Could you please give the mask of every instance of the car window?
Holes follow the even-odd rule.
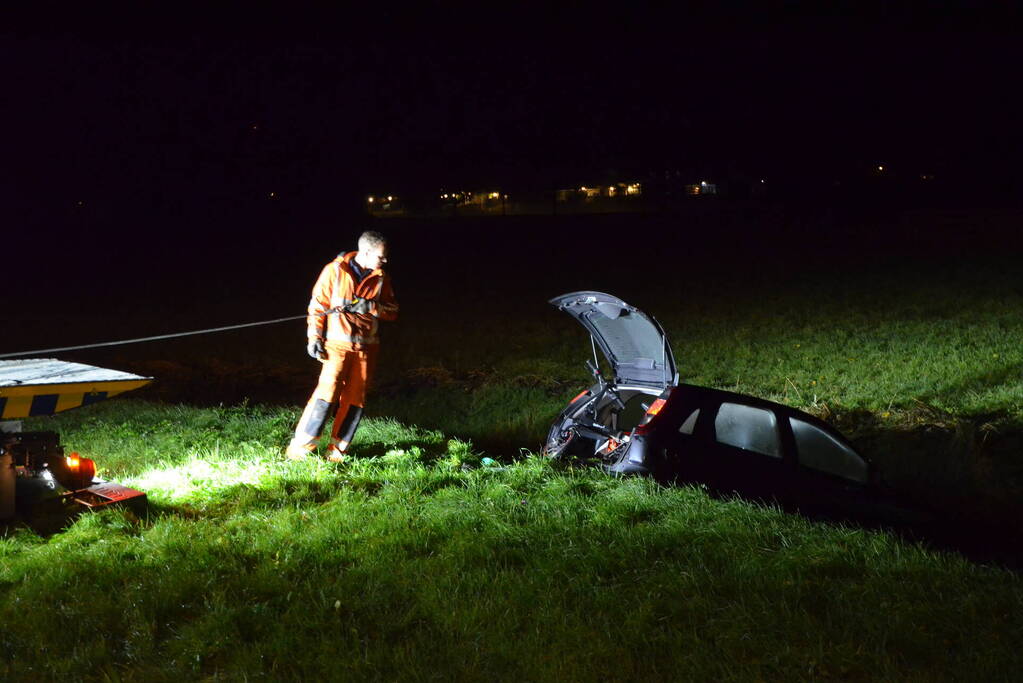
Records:
[[[793,418],[789,418],[795,439],[798,459],[800,463],[809,468],[835,475],[861,483],[868,482],[868,467],[865,461],[850,448],[836,439],[825,431],[804,421]]]
[[[722,403],[715,419],[715,431],[718,442],[781,459],[781,451],[776,416],[772,411],[736,403]]]
[[[698,407],[689,415],[679,428],[679,433],[691,435],[693,433],[700,411]]]

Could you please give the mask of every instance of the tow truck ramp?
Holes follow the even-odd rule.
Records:
[[[18,512],[30,517],[43,507],[93,509],[111,504],[145,500],[145,494],[121,485],[96,479],[94,461],[74,453],[66,456],[55,432],[22,432],[21,418],[53,415],[59,412],[91,404],[149,384],[152,378],[84,364],[52,359],[20,359],[0,361],[0,520],[12,519]]]

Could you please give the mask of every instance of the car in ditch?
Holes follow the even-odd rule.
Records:
[[[763,399],[727,391],[680,383],[673,352],[657,320],[611,294],[579,290],[553,298],[549,303],[576,319],[590,334],[593,359],[585,361],[594,377],[594,384],[577,395],[555,419],[542,450],[548,457],[596,460],[611,474],[648,474],[660,480],[700,482],[714,490],[783,499],[828,501],[840,496],[881,491],[880,477],[875,467],[833,426],[800,410]],[[597,354],[599,347],[611,372],[602,371]]]

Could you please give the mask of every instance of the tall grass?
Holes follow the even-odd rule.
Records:
[[[321,461],[287,462],[278,453],[298,410],[247,406],[201,409],[124,400],[91,407],[53,419],[68,444],[102,462],[108,475],[148,491],[152,510],[141,518],[121,509],[80,517],[64,532],[45,539],[20,528],[0,540],[0,670],[6,680],[81,679],[133,680],[278,678],[603,680],[609,678],[757,679],[1012,679],[1019,665],[1023,620],[1023,587],[1015,574],[905,543],[886,533],[810,522],[771,507],[712,499],[697,487],[664,488],[644,479],[616,480],[588,470],[558,469],[535,455],[486,467],[470,443],[386,419],[370,419],[357,437],[353,461],[338,467]]]

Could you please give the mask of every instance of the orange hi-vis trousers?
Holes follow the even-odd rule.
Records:
[[[318,442],[331,406],[336,403],[337,407],[331,432],[331,441],[336,444],[340,441],[351,442],[360,420],[370,379],[374,369],[379,345],[372,345],[357,351],[348,350],[348,344],[327,341],[325,345],[328,358],[323,362],[317,385],[305,408],[291,444],[313,450]]]

